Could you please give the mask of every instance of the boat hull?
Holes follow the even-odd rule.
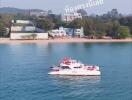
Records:
[[[79,72],[75,71],[62,71],[54,72],[56,71],[52,71],[47,74],[52,75],[64,75],[77,76],[100,76],[101,74],[101,72],[99,71],[83,71]]]

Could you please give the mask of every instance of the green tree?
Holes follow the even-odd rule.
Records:
[[[54,26],[54,22],[53,24],[52,20],[48,19],[38,19],[36,22],[36,26],[39,28],[44,29],[46,31],[51,30]]]
[[[0,22],[0,37],[4,37],[4,35],[6,32],[6,28],[3,22],[1,20]]]
[[[75,20],[70,23],[69,22],[69,27],[74,28],[81,28],[82,24],[82,20],[80,19],[75,19]]]
[[[130,31],[130,32],[132,36],[132,25],[129,27]]]
[[[93,20],[88,18],[84,18],[82,19],[77,19],[73,21],[69,24],[69,27],[75,28],[79,28],[83,27],[84,29],[84,34],[87,35],[91,35],[95,33],[93,32],[95,28]]]
[[[126,26],[120,26],[118,37],[118,38],[123,39],[130,37],[130,31],[128,27]]]
[[[113,23],[112,26],[112,30],[111,37],[116,38],[118,35],[120,29],[120,25],[118,21],[113,21],[115,22],[111,22]]]
[[[11,31],[10,30],[11,25],[12,15],[6,14],[1,14],[0,17],[0,35],[1,37],[5,37],[9,36],[9,33],[6,32]],[[9,30],[7,31],[7,27]]]

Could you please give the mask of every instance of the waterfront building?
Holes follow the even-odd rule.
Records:
[[[84,32],[83,27],[79,28],[64,28],[68,36],[77,37],[83,37],[84,36]]]
[[[12,20],[12,23],[10,35],[10,39],[48,39],[48,33],[45,33],[45,31],[39,28],[35,27],[34,23],[32,21],[26,20]]]
[[[62,15],[62,21],[69,22],[70,22],[78,18],[82,19],[82,17],[81,13],[74,12],[72,13],[67,13]]]
[[[78,28],[68,28],[60,27],[59,29],[55,29],[51,30],[50,35],[52,35],[54,37],[62,37],[66,36],[77,37],[83,37],[84,35],[83,27],[76,29]]]
[[[67,35],[65,29],[63,27],[59,27],[59,29],[55,29],[51,30],[50,35],[52,35],[54,37],[63,37]]]

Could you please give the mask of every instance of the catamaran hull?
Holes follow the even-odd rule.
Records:
[[[70,72],[72,71],[66,72],[62,71],[56,72],[52,71],[54,72],[50,72],[47,74],[52,75],[65,75],[69,76],[67,75],[72,76],[100,76],[101,74],[101,72],[99,71],[94,71],[80,72]]]

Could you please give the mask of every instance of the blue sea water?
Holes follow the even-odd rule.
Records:
[[[54,44],[1,44],[0,47],[0,100],[132,100],[132,43],[68,43],[58,44],[52,43]],[[84,76],[86,77],[78,76],[74,77],[70,76],[52,76],[46,74],[50,71],[50,67],[58,62],[62,58],[66,56],[69,56],[73,58],[77,59],[87,64],[92,64],[99,65],[101,69],[102,75],[97,77],[93,76]]]

